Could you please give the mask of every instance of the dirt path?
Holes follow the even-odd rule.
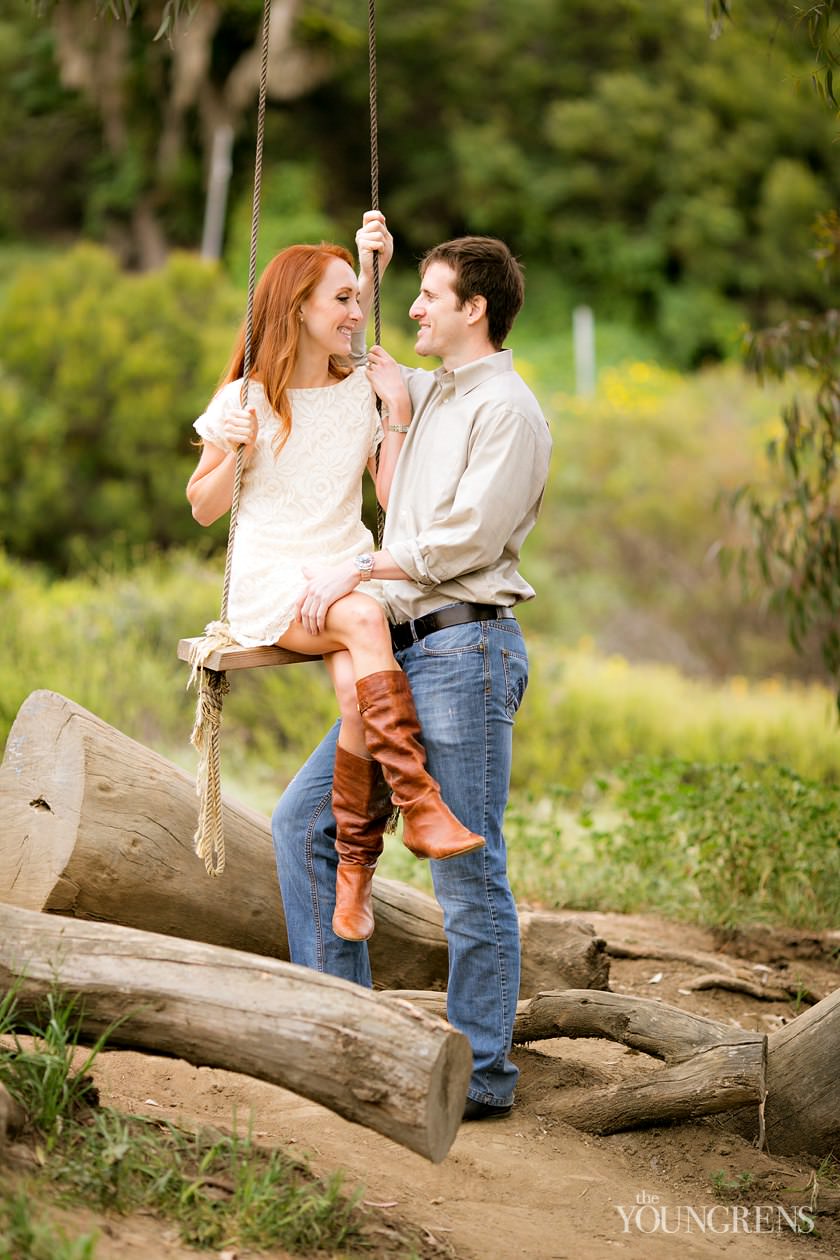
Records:
[[[346,1169],[348,1185],[363,1184],[365,1201],[379,1205],[383,1220],[395,1215],[423,1229],[429,1254],[473,1260],[605,1260],[614,1255],[633,1260],[701,1260],[721,1255],[768,1260],[823,1260],[840,1255],[840,1222],[835,1211],[821,1211],[813,1217],[796,1216],[796,1204],[807,1206],[812,1167],[805,1161],[771,1158],[726,1132],[716,1120],[602,1138],[586,1136],[552,1119],[552,1100],[567,1085],[656,1071],[655,1061],[608,1042],[559,1039],[516,1051],[522,1074],[515,1110],[507,1119],[463,1126],[447,1159],[439,1167],[286,1091],[233,1074],[127,1052],[104,1052],[94,1070],[104,1105],[175,1120],[189,1127],[203,1125],[251,1127],[260,1142],[308,1155],[317,1173]],[[718,990],[689,993],[684,984],[700,972],[690,964],[654,959],[612,961],[612,989],[655,997],[710,1017],[768,1031],[795,1015],[794,1002],[769,1002]],[[799,935],[740,938],[736,952],[760,968],[769,964],[824,994],[840,986],[840,965]],[[97,1251],[97,1260],[178,1260],[191,1254],[151,1222],[112,1222]],[[637,917],[587,916],[609,942],[657,939],[663,946],[712,952],[717,944],[708,933]],[[796,1234],[789,1221],[808,1231]]]

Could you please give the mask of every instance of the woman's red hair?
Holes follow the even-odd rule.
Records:
[[[287,390],[297,356],[301,326],[300,315],[301,307],[319,282],[331,258],[338,258],[353,266],[353,256],[342,246],[323,242],[318,245],[299,244],[288,247],[275,256],[265,269],[255,289],[251,349],[251,375],[260,381],[270,405],[279,418],[280,426],[274,445],[275,454],[279,454],[291,431],[292,415]],[[237,338],[229,365],[220,382],[220,386],[241,378],[244,373],[245,326],[244,321]],[[344,357],[330,356],[329,365],[330,374],[340,381],[353,370]]]

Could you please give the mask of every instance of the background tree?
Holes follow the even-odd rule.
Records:
[[[50,262],[19,269],[0,312],[0,449],[0,537],[11,554],[38,561],[59,572],[151,545],[165,547],[182,540],[201,545],[184,498],[184,487],[195,462],[192,422],[205,408],[227,356],[242,309],[239,296],[222,273],[185,254],[173,254],[163,269],[140,275],[121,272],[112,253],[84,244]]]
[[[87,226],[114,247],[124,262],[145,268],[162,265],[170,245],[194,245],[198,239],[204,190],[218,136],[241,134],[246,116],[248,137],[259,80],[260,0],[237,0],[232,5],[210,0],[190,6],[189,20],[181,20],[177,30],[170,30],[178,11],[171,0],[147,0],[142,4],[97,5],[99,13],[93,20],[91,0],[56,0],[45,8],[61,88],[84,102],[95,117],[104,152],[87,168],[95,194],[86,204]],[[271,0],[268,93],[276,101],[294,100],[331,73],[332,59],[325,41],[310,45],[298,41],[295,31],[302,0]],[[13,8],[22,13],[25,0],[13,0]],[[134,21],[116,20],[133,14]]]
[[[791,642],[799,652],[809,639],[817,641],[825,664],[837,686],[840,707],[840,495],[838,460],[840,437],[840,309],[832,306],[818,314],[790,318],[769,329],[751,331],[746,338],[747,363],[760,379],[793,377],[799,388],[782,412],[783,435],[769,444],[768,452],[779,477],[775,485],[745,485],[734,495],[734,506],[743,505],[752,534],[752,546],[740,552],[739,561],[744,575],[756,575],[786,619]],[[840,62],[840,6],[833,0],[810,4],[779,5],[779,16],[806,27],[816,57],[812,79],[822,101],[837,118],[840,112],[834,89],[834,71]],[[840,218],[835,209],[817,218],[812,261],[828,295],[835,293],[840,273]],[[717,0],[717,18],[731,17],[731,3]]]
[[[710,40],[704,5],[662,0],[518,0],[514,22],[507,0],[456,0],[422,7],[398,0],[380,9],[378,33],[382,195],[404,260],[432,241],[468,229],[502,234],[533,266],[560,276],[571,303],[584,298],[603,315],[615,314],[656,327],[670,356],[686,366],[733,351],[741,319],[781,320],[790,301],[820,310],[825,294],[804,257],[813,217],[840,201],[840,183],[831,120],[809,90],[812,56],[805,27],[780,21],[781,1],[741,7],[722,39]],[[83,170],[85,231],[121,246],[121,256],[141,263],[158,262],[169,245],[198,245],[214,134],[231,125],[240,141],[234,153],[234,202],[246,200],[250,186],[260,0],[200,0],[170,40],[151,38],[177,12],[173,0],[138,0],[133,23],[93,17],[96,0],[54,0],[47,21],[63,102],[69,95],[101,134],[104,153]],[[288,185],[303,184],[305,203],[349,240],[368,192],[366,7],[355,0],[273,0],[271,103],[267,125],[267,210]],[[27,12],[31,0],[12,0],[12,12]]]

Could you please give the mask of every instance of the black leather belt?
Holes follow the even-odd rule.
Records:
[[[431,633],[445,628],[476,621],[506,619],[514,616],[512,610],[506,607],[472,603],[458,602],[412,620],[390,626],[393,649],[397,651],[404,649]]]

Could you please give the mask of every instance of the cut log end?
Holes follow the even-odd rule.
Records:
[[[472,1053],[467,1039],[453,1037],[443,1043],[430,1076],[426,1118],[426,1132],[422,1150],[416,1149],[434,1163],[441,1163],[449,1151],[460,1126],[468,1087],[472,1071]]]

